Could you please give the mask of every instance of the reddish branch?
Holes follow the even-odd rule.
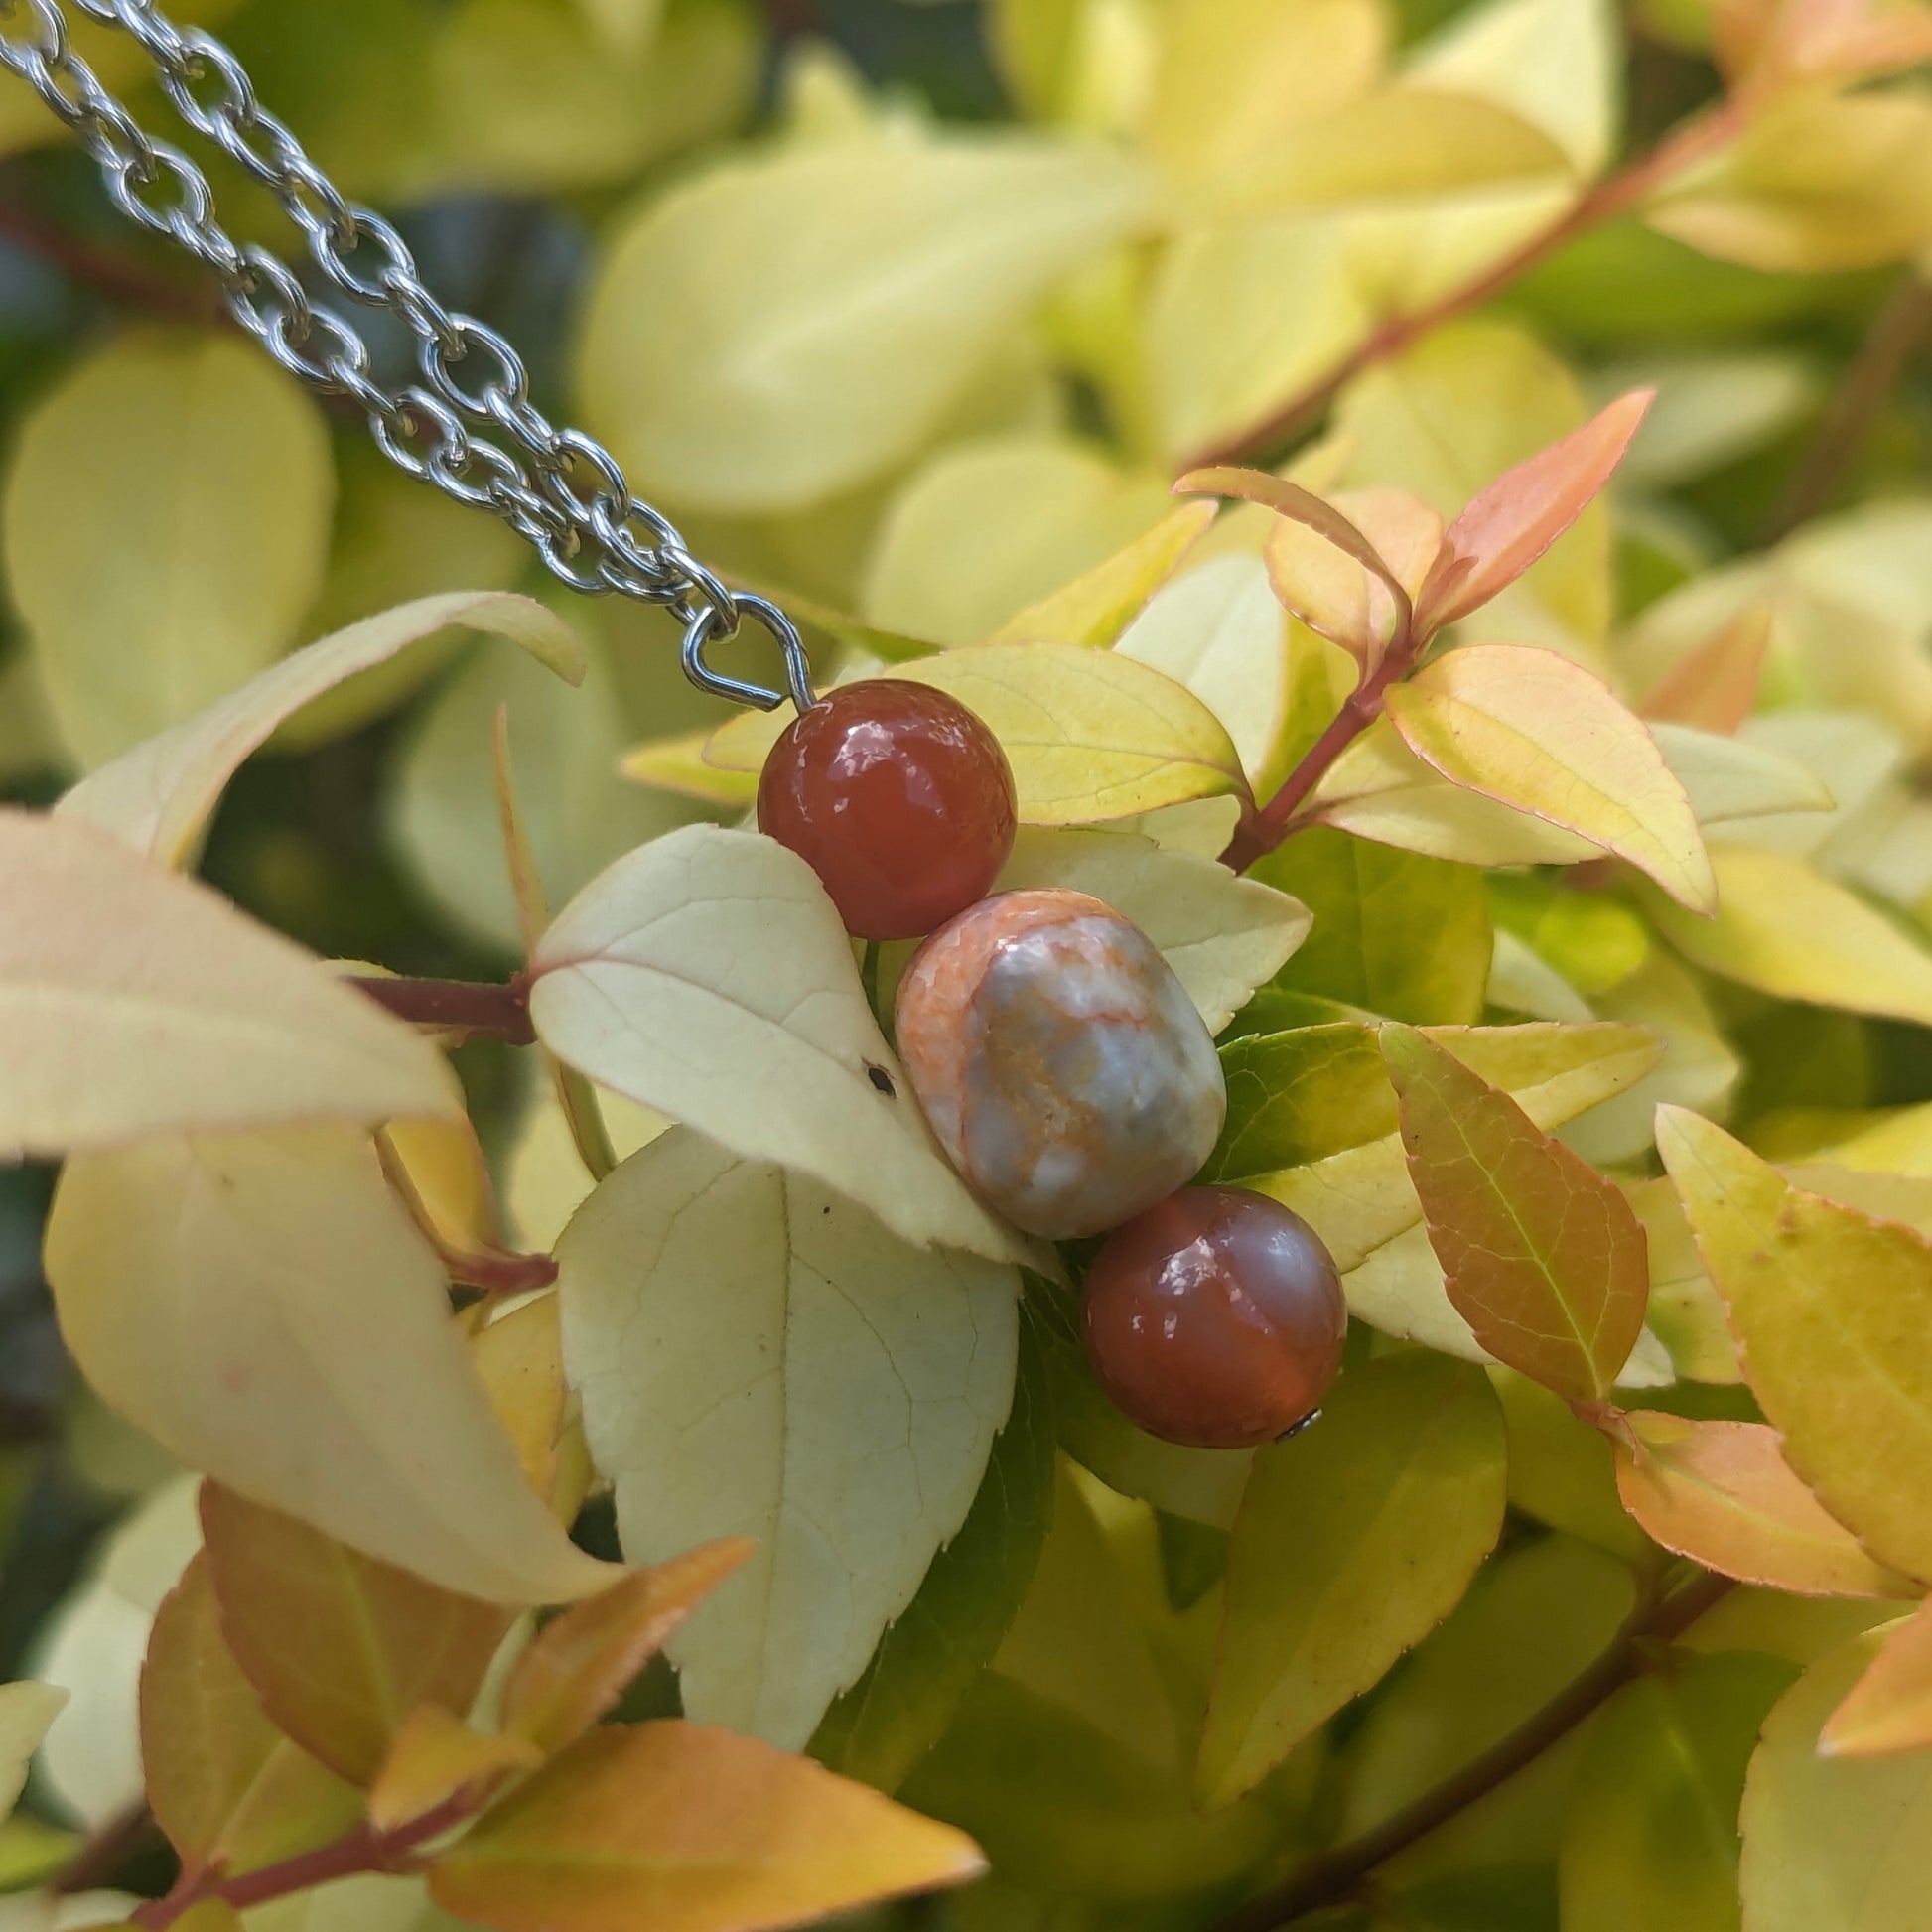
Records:
[[[532,1045],[535,1037],[528,1011],[526,987],[517,979],[502,985],[449,980],[351,976],[348,983],[399,1018],[419,1026],[472,1037],[487,1037],[515,1045]]]
[[[53,267],[76,283],[119,305],[142,309],[168,319],[205,324],[218,320],[222,312],[211,291],[194,288],[148,271],[114,250],[99,248],[34,216],[18,205],[0,201],[0,238]]]
[[[421,1849],[473,1817],[478,1809],[474,1792],[465,1791],[412,1822],[385,1834],[365,1822],[337,1841],[272,1864],[228,1878],[209,1871],[191,1873],[166,1898],[150,1901],[136,1910],[129,1922],[153,1929],[166,1928],[198,1905],[216,1899],[238,1912],[343,1878],[370,1872],[407,1873],[423,1867]]]
[[[1281,1887],[1228,1915],[1215,1932],[1274,1932],[1315,1912],[1350,1901],[1377,1869],[1493,1792],[1561,1742],[1626,1685],[1640,1676],[1654,1647],[1678,1639],[1735,1587],[1727,1578],[1704,1574],[1662,1601],[1641,1602],[1602,1655],[1538,1712],[1483,1754],[1361,1837],[1314,1858]]]
[[[1646,156],[1596,184],[1553,223],[1463,285],[1423,309],[1390,319],[1313,384],[1297,394],[1270,417],[1189,458],[1182,468],[1189,470],[1245,461],[1282,446],[1319,417],[1340,388],[1363,370],[1399,353],[1444,323],[1486,302],[1571,241],[1638,205],[1679,175],[1728,143],[1741,129],[1743,114],[1737,102],[1727,102],[1686,124]]]

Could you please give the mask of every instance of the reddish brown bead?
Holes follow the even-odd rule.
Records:
[[[757,798],[759,829],[805,858],[823,882],[850,932],[864,939],[921,937],[986,895],[1012,849],[1017,823],[1014,777],[998,741],[971,711],[943,692],[906,680],[879,678],[835,689],[788,727],[765,761]]]
[[[1348,1316],[1335,1263],[1306,1221],[1272,1199],[1243,1189],[1205,1186],[1179,1190],[1117,1230],[1096,1259],[1087,1282],[1084,1329],[1088,1358],[1110,1398],[1137,1426],[1168,1441],[1199,1448],[1246,1449],[1277,1439],[1312,1413],[1338,1373]]]

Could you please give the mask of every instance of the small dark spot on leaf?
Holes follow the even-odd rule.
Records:
[[[890,1074],[884,1067],[868,1062],[867,1067],[868,1077],[875,1089],[889,1097],[897,1097],[896,1085]]]

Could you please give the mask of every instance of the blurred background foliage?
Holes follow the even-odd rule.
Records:
[[[1444,509],[1636,381],[1660,394],[1615,493],[1495,609],[1490,634],[1565,648],[1640,693],[1725,621],[1767,607],[1775,626],[1764,740],[1828,776],[1841,812],[1803,849],[1819,869],[1919,918],[1932,900],[1932,811],[1917,790],[1932,732],[1932,375],[1924,352],[1932,311],[1932,103],[1910,71],[1852,94],[1832,74],[1789,89],[1740,140],[1642,184],[1627,172],[1724,97],[1705,0],[201,0],[176,12],[217,26],[275,108],[345,188],[394,216],[436,290],[518,345],[544,412],[602,435],[701,555],[811,619],[818,648],[967,644],[1159,520],[1176,470],[1209,454],[1301,463],[1322,487],[1399,483]],[[639,739],[701,731],[725,714],[683,683],[662,614],[551,592],[513,535],[390,472],[354,418],[306,396],[232,333],[196,273],[115,217],[91,168],[13,80],[0,80],[0,410],[8,593],[0,617],[0,791],[32,803],[291,648],[368,613],[440,589],[519,585],[562,600],[594,651],[588,692],[574,693],[508,645],[448,638],[309,711],[228,791],[204,870],[247,908],[322,952],[419,973],[497,977],[517,962],[490,781],[491,720],[506,701],[520,791],[553,902],[632,844],[717,805],[625,781],[618,760]],[[1489,903],[1520,980],[1541,960],[1606,1015],[1665,1027],[1682,1097],[1786,1154],[1932,1090],[1922,1031],[1689,974],[1610,905],[1586,933],[1530,882],[1501,882]],[[0,1169],[0,1680],[23,1672],[110,1522],[169,1473],[67,1375],[36,1257],[47,1174]],[[1254,1813],[1169,1846],[1159,1783],[1103,1791],[1092,1816],[1035,1843],[1028,1807],[1098,1774],[1058,1760],[1022,1684],[968,1710],[1013,1774],[1009,1803],[969,1819],[998,1856],[1070,1892],[1138,1899],[1249,1868]],[[1410,1787],[1414,1727],[1532,1628],[1556,1682],[1619,1612],[1604,1525],[1540,1514],[1576,1533],[1504,1561],[1436,1641],[1444,1658],[1345,1742]],[[1178,1590],[1208,1532],[1166,1517],[1159,1551],[1108,1540],[1101,1493],[1072,1497],[1109,1590]],[[462,1063],[496,1153],[510,1148],[524,1098],[507,1054],[470,1047]],[[123,1550],[85,1600],[98,1631],[141,1627],[141,1552]],[[128,44],[89,30],[80,42],[153,124],[164,118]],[[286,242],[261,193],[215,166],[220,205],[240,236]],[[1541,1880],[1508,1866],[1479,1922],[1542,1924]],[[1121,1665],[1151,1705],[1200,1664],[1197,1646]],[[0,1838],[0,1888],[49,1861],[45,1825]],[[1022,1923],[996,1891],[949,1906],[962,1926]],[[1254,533],[1234,514],[1200,554],[1250,555]],[[526,1213],[539,1240],[542,1153],[525,1144]],[[1291,1815],[1320,1768],[1295,1761],[1276,1796]],[[405,344],[370,321],[381,373],[403,374]]]

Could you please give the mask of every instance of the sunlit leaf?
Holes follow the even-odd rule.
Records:
[[[1785,1462],[1775,1431],[1758,1423],[1687,1420],[1661,1413],[1634,1411],[1622,1419],[1630,1434],[1617,1440],[1617,1487],[1627,1508],[1655,1541],[1723,1574],[1800,1593],[1890,1596],[1911,1593],[1912,1587],[1873,1561],[1848,1532],[1828,1514]]]
[[[987,642],[1059,642],[1100,646],[1112,645],[1153,594],[1173,577],[1215,516],[1212,504],[1189,504],[1178,508],[1121,550],[1082,573],[1071,582],[1014,614]]]
[[[1836,803],[1830,790],[1811,768],[1769,745],[1663,721],[1653,721],[1648,728],[1667,765],[1682,787],[1700,826],[1725,824],[1773,815],[1831,813]],[[1741,829],[1732,836],[1752,836]]]
[[[1366,489],[1337,492],[1334,504],[1370,542],[1404,595],[1396,598],[1380,571],[1370,571],[1321,542],[1312,526],[1286,519],[1271,533],[1266,552],[1271,585],[1280,601],[1318,633],[1348,648],[1367,668],[1407,621],[1408,609],[1440,551],[1444,524],[1433,508],[1403,489]]]
[[[1015,1271],[961,1253],[912,1249],[865,1211],[806,1176],[736,1158],[691,1133],[669,1133],[629,1159],[591,1197],[558,1244],[566,1355],[597,1464],[616,1484],[620,1533],[632,1560],[658,1563],[710,1537],[752,1535],[759,1550],[667,1647],[680,1669],[685,1710],[797,1746],[808,1738],[832,1698],[860,1675],[883,1629],[911,1599],[934,1553],[964,1522],[1012,1397],[1018,1314]]]
[[[577,1551],[529,1487],[449,1312],[444,1274],[389,1190],[368,1142],[345,1128],[317,1127],[221,1137],[169,1137],[68,1162],[48,1226],[46,1263],[68,1344],[95,1391],[180,1457],[253,1500],[298,1516],[345,1542],[451,1588],[510,1603],[558,1601],[589,1593],[611,1581],[609,1569]]]
[[[140,1721],[148,1802],[189,1872],[213,1866],[244,1871],[328,1842],[355,1825],[362,1809],[361,1795],[279,1731],[266,1717],[226,1643],[206,1558],[198,1555],[157,1613],[140,1682]]]
[[[565,623],[539,604],[507,593],[457,593],[426,599],[366,620],[279,662],[194,717],[183,721],[93,772],[63,799],[60,810],[102,826],[144,854],[168,866],[183,864],[226,783],[245,759],[315,698],[454,624],[510,637],[571,683],[582,679],[582,649]]]
[[[1877,1756],[1932,1747],[1932,1611],[1922,1605],[1912,1616],[1890,1627],[1865,1673],[1832,1715],[1821,1735],[1820,1748],[1831,1754],[1850,1757]]]
[[[1657,925],[1685,956],[1703,969],[1785,999],[1932,1024],[1932,956],[1901,927],[1800,859],[1742,844],[1712,844],[1711,857],[1720,890],[1717,918],[1703,919],[1653,895],[1648,903]]]
[[[1666,188],[1647,207],[1645,218],[1662,232],[1713,255],[1762,270],[1806,272],[1860,268],[1910,256],[1932,238],[1932,103],[1906,92],[1839,94],[1803,89],[1759,108],[1736,141]]]
[[[1723,624],[1701,645],[1686,654],[1646,694],[1638,710],[1652,722],[1665,721],[1723,735],[1731,734],[1752,713],[1762,681],[1771,638],[1772,613],[1768,606],[1751,605]]]
[[[1000,740],[1014,770],[1023,822],[1060,824],[1123,818],[1180,802],[1244,790],[1241,762],[1226,730],[1204,704],[1172,679],[1120,652],[1037,644],[993,646],[957,651],[903,666],[897,674],[945,690],[973,710]]]
[[[1613,1452],[1608,1439],[1561,1398],[1518,1372],[1495,1365],[1486,1371],[1502,1407],[1508,1449],[1508,1498],[1511,1509],[1628,1561],[1644,1561],[1649,1549],[1645,1536],[1624,1509],[1617,1495]]]
[[[574,1520],[592,1480],[587,1450],[563,1370],[560,1315],[557,1296],[553,1290],[513,1304],[472,1333],[471,1355],[495,1413],[512,1440],[526,1482],[564,1524]],[[587,1173],[581,1176],[586,1194],[592,1183]]]
[[[815,874],[788,849],[755,834],[695,826],[640,849],[606,872],[558,914],[532,959],[531,1015],[545,1045],[586,1076],[673,1117],[748,1158],[781,1161],[840,1189],[909,1241],[945,1243],[998,1256],[1015,1252],[1015,1238],[974,1200],[940,1154],[866,1003],[845,930]]]
[[[613,1708],[634,1677],[706,1595],[754,1553],[755,1545],[740,1537],[707,1544],[637,1573],[568,1610],[547,1625],[518,1658],[502,1690],[502,1719],[505,1729],[552,1755],[573,1741]]]
[[[124,338],[86,359],[38,407],[25,427],[8,479],[3,524],[10,586],[33,642],[45,695],[66,746],[81,765],[95,766],[199,710],[285,652],[321,584],[335,482],[327,434],[318,406],[248,345],[221,335]],[[126,486],[101,489],[103,465]]]
[[[1051,886],[1067,888],[1096,897],[1137,924],[1158,947],[1201,1013],[1210,1033],[1220,1033],[1258,987],[1272,979],[1309,934],[1311,916],[1297,900],[1255,880],[1238,878],[1216,863],[1162,849],[1136,835],[1089,828],[1050,829],[1024,827],[995,886],[1002,891]]]
[[[1799,1190],[1722,1130],[1684,1111],[1666,1110],[1659,1118],[1659,1146],[1689,1216],[1704,1262],[1725,1300],[1753,1393],[1782,1439],[1786,1459],[1832,1513],[1880,1561],[1922,1579],[1932,1572],[1932,1501],[1921,1486],[1897,1482],[1897,1467],[1932,1449],[1932,1343],[1922,1314],[1932,1288],[1932,1242],[1918,1232]]]
[[[309,1118],[375,1123],[392,1116],[453,1114],[459,1093],[442,1054],[285,940],[242,916],[221,897],[194,882],[166,877],[96,827],[6,809],[0,812],[0,899],[36,911],[0,926],[0,1063],[6,1070],[0,1113],[0,1153],[110,1147],[176,1129],[229,1129]]]
[[[1791,1667],[1779,1660],[1749,1653],[1709,1657],[1640,1679],[1621,1690],[1595,1722],[1569,1797],[1559,1868],[1563,1923],[1574,1932],[1619,1932],[1641,1925],[1649,1932],[1701,1932],[1737,1922],[1738,1806],[1760,1723],[1792,1680]]]
[[[1321,1422],[1304,1438],[1259,1452],[1229,1547],[1226,1604],[1198,1772],[1199,1789],[1208,1804],[1222,1804],[1253,1785],[1341,1706],[1365,1690],[1453,1607],[1497,1538],[1504,1506],[1504,1446],[1500,1412],[1480,1370],[1416,1352],[1351,1371],[1324,1402]]]
[[[379,1831],[392,1831],[449,1811],[480,1812],[508,1780],[541,1764],[545,1753],[527,1738],[477,1730],[437,1702],[418,1704],[395,1728],[393,1737],[368,1791],[368,1820]]]
[[[1644,1233],[1622,1192],[1560,1143],[1538,1129],[1520,1106],[1413,1028],[1383,1027],[1379,1041],[1397,1093],[1406,1155],[1452,1304],[1469,1322],[1477,1338],[1494,1356],[1577,1403],[1599,1402],[1611,1390],[1642,1329],[1649,1282]]]
[[[431,1866],[429,1887],[435,1900],[467,1921],[508,1932],[538,1932],[540,1928],[647,1923],[663,1932],[719,1932],[799,1922],[879,1898],[966,1881],[985,1869],[979,1852],[963,1834],[916,1815],[812,1763],[725,1731],[673,1722],[599,1730],[511,1795]]]
[[[1584,836],[1641,867],[1681,902],[1702,913],[1713,910],[1716,886],[1689,800],[1649,732],[1594,675],[1553,652],[1506,646],[1475,646],[1449,652],[1388,694],[1388,713],[1410,749],[1449,779]]]
[[[1133,221],[1144,192],[1138,170],[1116,154],[1012,136],[886,145],[819,145],[730,162],[673,189],[622,228],[604,264],[589,314],[582,366],[592,414],[645,488],[694,506],[736,511],[795,507],[867,479],[912,452],[970,381],[990,344],[1078,256],[1102,247]]]
[[[1324,828],[1298,836],[1254,865],[1251,875],[1292,895],[1310,909],[1315,921],[1310,937],[1276,978],[1276,985],[1320,995],[1415,1024],[1471,1022],[1480,1016],[1492,945],[1480,874],[1473,869],[1407,854]],[[1431,934],[1428,947],[1414,944],[1418,927]]]
[[[271,1721],[312,1754],[354,1784],[372,1783],[402,1725],[420,1704],[431,1701],[458,1715],[467,1711],[514,1614],[505,1608],[444,1589],[394,1566],[360,1554],[290,1515],[261,1506],[211,1481],[202,1494],[205,1558],[228,1646]]]
[[[1039,1344],[1023,1320],[1013,1408],[994,1445],[980,1489],[959,1532],[936,1554],[912,1600],[887,1630],[864,1675],[830,1707],[810,1741],[811,1753],[834,1770],[885,1790],[894,1791],[945,1731],[966,1693],[1000,1646],[1035,1574],[1054,1507],[1054,1417]]]
[[[1826,1925],[1847,1932],[1914,1932],[1932,1879],[1932,1755],[1922,1752],[1863,1759],[1820,1754],[1821,1728],[1870,1665],[1882,1639],[1863,1636],[1822,1656],[1767,1717],[1746,1782],[1740,1818],[1743,1841],[1740,1870],[1743,1922],[1750,1932],[1815,1932]]]

